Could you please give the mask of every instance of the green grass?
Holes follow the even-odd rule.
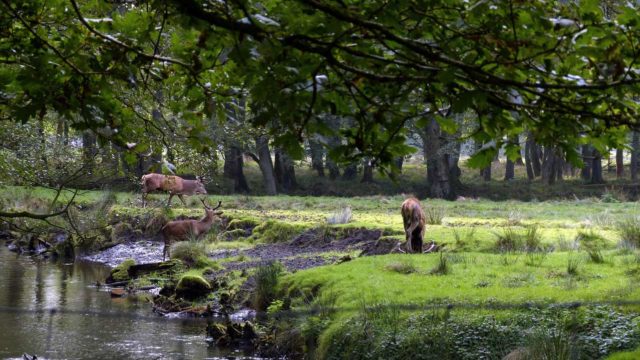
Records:
[[[640,359],[640,348],[630,351],[619,352],[612,354],[605,359],[607,360],[635,360]]]

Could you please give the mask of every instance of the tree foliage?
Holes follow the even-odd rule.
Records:
[[[412,152],[406,144],[408,122],[435,116],[443,130],[455,133],[456,127],[448,115],[474,112],[478,123],[472,137],[483,144],[493,140],[497,146],[482,149],[471,163],[483,167],[501,146],[527,129],[538,142],[557,145],[571,161],[578,162],[577,146],[588,141],[599,149],[623,143],[628,128],[637,129],[639,17],[637,6],[629,2],[604,8],[595,0],[561,2],[477,0],[398,0],[394,1],[340,0],[115,1],[42,0],[18,1],[0,0],[0,85],[0,113],[3,120],[30,122],[42,111],[52,111],[69,120],[74,129],[93,129],[101,139],[142,154],[152,149],[154,139],[181,137],[193,148],[201,151],[216,148],[210,125],[225,123],[228,103],[242,99],[250,105],[250,126],[275,135],[275,145],[288,150],[293,157],[302,157],[302,138],[311,134],[340,135],[343,143],[331,153],[340,160],[351,161],[367,158],[380,167],[390,167],[395,157]],[[349,119],[341,129],[334,129],[325,122],[327,113]],[[516,144],[508,143],[508,155],[519,155]]]

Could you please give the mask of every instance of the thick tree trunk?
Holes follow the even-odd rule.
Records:
[[[234,184],[234,192],[248,193],[250,190],[243,171],[244,160],[242,151],[238,146],[230,145],[225,150],[225,160],[223,170],[223,176],[233,180]]]
[[[631,176],[631,180],[635,182],[638,178],[638,174],[640,150],[640,132],[634,131],[632,133],[632,142],[631,165],[630,170]]]
[[[312,168],[316,171],[319,177],[323,177],[325,176],[323,160],[324,153],[324,149],[322,145],[317,141],[313,139],[309,139],[309,144]]]
[[[427,167],[427,183],[429,195],[436,198],[455,199],[456,195],[456,191],[455,187],[456,181],[451,180],[452,172],[450,168],[451,154],[445,149],[445,145],[449,145],[444,138],[439,125],[433,117],[427,124],[423,138],[423,144]]]
[[[616,177],[619,179],[623,177],[624,175],[624,163],[623,165],[624,157],[624,153],[623,149],[619,148],[616,151]]]
[[[590,145],[586,144],[582,146],[581,153],[583,162],[583,166],[581,170],[581,178],[586,181],[591,180],[591,170],[593,163],[593,150]]]
[[[268,195],[276,195],[277,193],[276,180],[268,142],[269,140],[266,135],[259,135],[255,140],[259,166],[262,172],[265,192]]]
[[[504,180],[506,181],[513,180],[515,177],[515,163],[507,158],[506,163]]]
[[[295,170],[293,162],[289,155],[281,149],[276,149],[275,152],[275,169],[274,169],[277,182],[281,190],[286,192],[291,191],[296,189],[298,185],[295,174]]]
[[[591,172],[591,184],[600,184],[604,183],[603,175],[602,170],[602,155],[595,149],[592,150],[593,158]]]

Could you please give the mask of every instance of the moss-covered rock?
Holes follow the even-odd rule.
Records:
[[[131,236],[133,232],[132,226],[128,223],[124,222],[120,222],[112,226],[111,229],[110,238],[112,243],[118,243]]]
[[[259,225],[258,221],[254,219],[248,219],[244,218],[246,219],[233,219],[228,223],[227,228],[228,231],[235,230],[243,230],[250,229],[254,228]]]
[[[135,265],[135,260],[131,259],[127,259],[119,265],[113,269],[112,268],[110,276],[106,282],[109,283],[130,280],[129,269],[131,266]]]
[[[184,298],[191,299],[201,297],[212,291],[212,287],[206,279],[199,275],[191,274],[186,274],[181,277],[176,286],[176,294]]]

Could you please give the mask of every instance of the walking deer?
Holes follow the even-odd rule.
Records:
[[[215,218],[223,214],[223,211],[214,211],[221,207],[221,200],[215,208],[210,207],[205,203],[204,199],[200,199],[203,204],[205,210],[205,214],[203,218],[199,220],[177,220],[168,222],[161,230],[164,239],[163,258],[163,262],[166,258],[166,256],[170,256],[170,246],[172,240],[180,241],[187,240],[190,238],[198,238],[207,233],[213,225]]]
[[[406,238],[406,244],[408,252],[422,253],[423,241],[425,230],[425,225],[426,219],[420,203],[416,198],[407,198],[402,204],[401,212],[403,219],[404,227]]]
[[[142,199],[143,207],[145,207],[146,198],[149,192],[158,191],[156,190],[169,192],[169,197],[167,206],[170,206],[173,196],[177,195],[184,205],[186,205],[183,195],[195,195],[202,194],[206,196],[207,192],[202,181],[203,179],[198,177],[196,180],[187,180],[177,176],[170,176],[154,173],[142,175],[141,181],[142,187]]]

